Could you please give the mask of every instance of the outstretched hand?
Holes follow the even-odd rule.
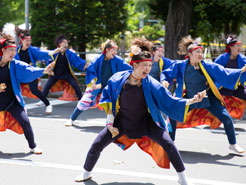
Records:
[[[0,83],[0,93],[3,92],[5,92],[5,90],[7,87],[5,83]]]
[[[50,75],[52,75],[53,77],[54,73],[53,71],[55,64],[54,60],[52,63],[51,63],[45,68],[44,73]]]
[[[246,65],[245,63],[244,67],[242,67],[241,71],[242,73],[246,71]]]
[[[191,100],[190,98],[190,104],[194,104],[195,103],[200,102],[204,99],[203,98],[207,97],[206,90],[205,90],[201,92],[199,92],[195,95],[194,96]]]
[[[161,82],[164,87],[167,88],[168,88],[169,84],[168,81],[163,80],[162,82]]]
[[[119,133],[119,132],[118,128],[111,126],[113,125],[108,125],[107,127],[110,132],[111,132],[112,136],[112,138],[116,137]]]
[[[102,85],[101,84],[97,84],[94,82],[91,83],[91,88],[95,90],[96,89],[101,89]]]

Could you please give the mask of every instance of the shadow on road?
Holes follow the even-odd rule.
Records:
[[[235,154],[231,153],[227,155],[224,156],[216,154],[217,155],[213,155],[209,153],[196,152],[186,151],[180,151],[182,158],[185,163],[194,164],[202,163],[213,164],[223,165],[232,166],[239,166],[237,167],[245,168],[246,166],[234,164],[229,163],[225,162],[220,161],[222,160],[229,160],[235,157],[244,157],[243,155]]]
[[[74,125],[73,127],[77,129],[80,129],[81,132],[89,132],[98,133],[106,127],[104,126],[80,126]]]
[[[0,159],[7,159],[18,158],[22,158],[26,157],[30,155],[34,155],[31,153],[4,153],[0,151]]]
[[[221,127],[215,129],[211,129],[209,128],[211,127],[207,126],[205,127],[204,128],[204,129],[209,130],[211,130],[212,133],[220,134],[224,134],[226,133],[222,133],[212,132],[218,130],[222,131],[220,130],[224,131],[224,129],[225,128]],[[246,131],[245,129],[241,128],[235,128],[235,131],[239,131],[243,132]]]
[[[155,185],[152,183],[139,183],[125,182],[110,182],[112,183],[107,183],[99,184],[102,185]],[[97,182],[96,182],[92,180],[87,180],[89,181],[86,181],[82,184],[87,185],[99,185]]]

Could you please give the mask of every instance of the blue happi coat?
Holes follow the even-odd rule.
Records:
[[[169,66],[173,64],[173,63],[177,61],[175,60],[173,60],[163,57],[162,56],[159,62],[160,72],[160,82],[163,81],[164,77],[163,73],[161,72],[163,71],[168,68],[169,68]]]
[[[69,69],[74,78],[77,79],[74,73],[73,67],[75,67],[81,71],[84,71],[85,63],[86,65],[86,60],[81,59],[77,54],[73,52],[68,49],[66,49],[65,54],[67,58]],[[55,62],[55,66],[58,58],[58,54],[60,53],[55,53],[57,54],[51,55],[52,60]]]
[[[214,63],[220,64],[221,65],[225,67],[226,66],[228,61],[229,61],[230,57],[231,54],[229,53],[224,53],[222,54],[215,59]],[[238,68],[241,69],[246,63],[246,57],[244,55],[240,54],[237,56],[237,60]],[[241,84],[242,84],[246,85],[246,83],[243,78],[240,78],[240,80]]]
[[[103,54],[101,54],[92,61],[89,65],[86,70],[86,85],[90,86],[91,81],[94,79],[96,82],[96,84],[100,84],[101,82],[101,73],[102,63],[104,59],[105,55]],[[120,57],[116,55],[113,59],[110,59],[110,62],[113,75],[114,74],[117,72],[127,70],[129,70],[133,68],[128,64]]]
[[[21,88],[20,83],[27,83],[31,82],[36,79],[44,75],[44,69],[39,68],[35,67],[29,65],[24,62],[17,60],[12,60],[9,64],[10,75],[12,86],[15,96],[17,100],[24,109],[25,103],[21,93]]]
[[[245,79],[245,73],[241,73],[241,69],[229,69],[215,63],[206,61],[202,61],[198,64],[208,82],[209,85],[216,97],[224,104],[223,99],[220,94],[218,90],[218,87],[222,86],[228,89],[236,89],[238,85],[239,79]],[[164,79],[170,83],[175,79],[176,79],[177,87],[175,93],[176,97],[182,97],[185,90],[184,76],[186,67],[188,60],[183,60],[172,64],[169,68],[163,71]]]
[[[145,99],[148,109],[151,115],[154,122],[161,128],[166,129],[166,125],[164,120],[161,114],[161,111],[168,116],[180,122],[184,122],[189,106],[186,105],[186,99],[184,99],[173,97],[171,93],[155,79],[148,75],[145,79],[142,80],[142,86]],[[100,106],[103,106],[107,114],[108,109],[111,109],[115,117],[116,113],[117,114],[119,106],[119,102],[118,102],[121,90],[123,85],[129,76],[133,71],[122,71],[124,72],[119,72],[115,74],[109,79],[108,84],[103,90],[100,101]]]
[[[36,67],[36,61],[39,60],[45,60],[47,63],[49,59],[50,60],[51,60],[51,56],[49,56],[48,52],[50,51],[46,50],[40,50],[40,48],[31,46],[28,49],[28,53],[31,61],[34,67]],[[20,56],[19,55],[22,45],[22,44],[17,47],[17,50],[15,58],[16,60],[20,60]]]

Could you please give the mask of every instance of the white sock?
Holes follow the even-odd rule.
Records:
[[[86,177],[90,177],[92,172],[93,171],[88,171],[84,169],[83,176]]]
[[[185,172],[185,170],[182,172],[177,172],[179,179],[180,183],[187,182],[187,176]]]

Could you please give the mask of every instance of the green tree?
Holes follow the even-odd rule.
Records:
[[[127,28],[130,31],[135,31],[140,29],[139,24],[140,24],[140,20],[143,20],[144,24],[145,23],[149,20],[151,16],[150,13],[149,0],[129,0],[127,4],[128,17]]]
[[[245,15],[246,7],[246,3],[242,0],[194,0],[194,9],[192,18],[193,18],[191,26],[191,34],[197,36],[201,36],[204,41],[207,42],[213,41],[214,39],[221,40],[222,32],[224,36],[230,33],[240,34],[240,26],[246,23],[246,13]]]
[[[59,34],[63,27],[63,20],[60,15],[58,7],[59,1],[41,0],[32,0],[34,1],[30,1],[30,13],[31,17],[30,21],[32,26],[31,30],[32,40],[33,45],[37,45],[40,46],[42,42],[43,43],[49,47],[50,49],[55,47],[54,40],[57,34]]]
[[[165,33],[166,32],[162,29],[162,25],[160,24],[154,24],[153,26],[147,25],[142,28],[142,30],[135,32],[133,32],[133,36],[137,37],[141,37],[143,36],[147,38],[148,40],[152,40],[152,41],[160,39],[162,37],[164,37]]]
[[[165,56],[172,59],[177,59],[181,57],[177,54],[178,47],[178,43],[181,39],[183,37],[188,35],[189,33],[189,25],[191,16],[192,8],[192,0],[170,0],[166,1],[158,0],[154,0],[150,2],[150,6],[153,10],[153,14],[154,13],[160,18],[162,18],[165,24]]]
[[[190,34],[194,37],[202,37],[203,41],[208,42],[208,43],[216,39],[221,40],[221,34],[225,35],[229,33],[234,33],[239,34],[241,26],[246,23],[246,4],[244,0],[169,0],[165,1],[159,0],[154,0],[149,2],[149,5],[152,9],[152,13],[163,20],[166,26],[165,45],[165,55],[170,58],[179,58],[178,54],[177,56],[178,43],[181,38]]]
[[[24,1],[22,0],[0,0],[0,18],[1,16],[0,23],[0,31],[2,31],[4,25],[9,22],[15,24],[19,24],[23,23],[25,19],[24,14]]]
[[[157,21],[155,16],[151,15],[150,10],[151,12],[150,5],[151,0],[130,0],[127,5],[128,9],[129,18],[128,19],[127,26],[128,32],[126,32],[126,42],[127,48],[128,48],[131,41],[134,37],[141,37],[143,36],[150,40],[156,40],[164,37],[165,33],[165,32],[162,28],[162,23],[164,22],[159,19]],[[142,20],[144,24],[140,29],[140,20]],[[150,22],[150,20],[154,20],[157,22]]]
[[[32,35],[34,32],[36,36],[41,35],[35,42],[43,42],[50,47],[54,46],[47,40],[54,40],[54,35],[59,33],[63,33],[67,35],[70,41],[70,44],[79,51],[85,51],[88,45],[97,46],[102,39],[111,38],[116,34],[126,29],[127,17],[128,14],[126,5],[127,1],[115,0],[114,1],[106,0],[99,1],[95,0],[66,0],[50,1],[49,5],[44,6],[44,2],[49,0],[34,0],[31,5],[40,8],[35,8],[32,12],[32,17],[31,21],[33,25],[32,30]],[[45,23],[34,23],[39,20]],[[45,9],[39,7],[42,3]],[[46,35],[44,38],[42,34]]]

